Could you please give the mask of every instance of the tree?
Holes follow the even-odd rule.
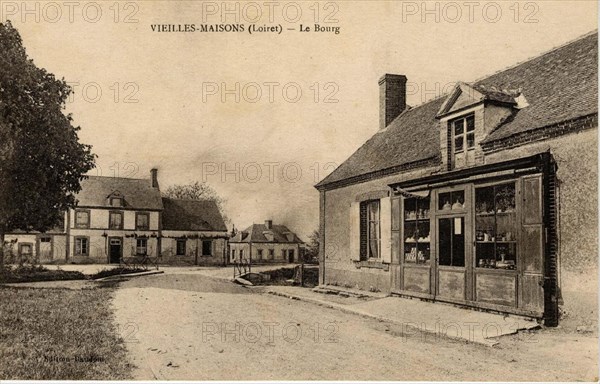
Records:
[[[72,90],[63,79],[59,80],[52,74],[37,66],[28,57],[19,34],[10,22],[0,23],[0,269],[4,269],[4,242],[6,232],[18,229],[43,232],[59,224],[64,211],[76,205],[75,194],[81,190],[80,182],[88,171],[94,168],[95,155],[91,151],[91,146],[79,143],[78,132],[81,128],[72,126],[72,116],[63,114],[66,101]]]
[[[163,196],[175,199],[192,200],[207,200],[215,202],[226,224],[231,222],[225,213],[224,208],[225,200],[219,196],[217,192],[208,184],[205,182],[201,182],[196,181],[188,184],[174,185],[169,187],[163,192]]]
[[[320,234],[318,230],[314,230],[309,236],[309,243],[307,244],[307,248],[306,259],[311,260],[317,259],[318,260],[320,244]]]

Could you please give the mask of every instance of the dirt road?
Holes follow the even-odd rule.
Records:
[[[191,380],[479,380],[510,381],[597,380],[597,338],[591,335],[566,335],[558,330],[546,330],[503,338],[500,344],[493,348],[419,334],[408,335],[396,326],[308,303],[270,295],[234,285],[225,281],[194,274],[166,274],[133,279],[120,285],[114,301],[117,322],[133,363],[137,366],[134,379]]]

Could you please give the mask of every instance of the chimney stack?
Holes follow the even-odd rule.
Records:
[[[380,130],[384,129],[397,117],[406,109],[406,85],[407,79],[405,75],[386,74],[379,79],[380,97]]]
[[[151,174],[151,184],[152,188],[160,189],[159,188],[159,186],[157,176],[158,171],[156,168],[152,168],[150,172]]]
[[[265,223],[266,228],[270,230],[271,228],[272,230],[273,222],[272,220],[271,220],[266,220]]]

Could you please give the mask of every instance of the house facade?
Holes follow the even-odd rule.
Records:
[[[216,204],[209,201],[190,201],[162,198],[158,182],[157,169],[152,169],[149,179],[90,176],[80,182],[82,189],[77,195],[77,207],[65,213],[64,227],[55,229],[46,233],[29,233],[19,232],[8,234],[5,239],[15,260],[33,260],[43,263],[81,263],[118,264],[124,257],[147,256],[166,264],[225,265],[228,232]]]
[[[229,240],[229,259],[231,263],[242,260],[249,260],[253,263],[296,263],[300,261],[302,240],[293,232],[288,229],[285,225],[274,225],[272,220],[266,220],[264,224],[254,224],[244,230],[239,232]]]
[[[161,241],[161,257],[162,262],[170,264],[185,263],[197,265],[206,265],[223,266],[227,264],[227,243],[229,236],[227,228],[215,202],[203,200],[183,200],[163,198],[163,207]]]
[[[558,320],[558,305],[568,299],[567,292],[581,289],[581,281],[597,290],[597,33],[593,33],[540,56],[470,84],[458,83],[451,93],[413,108],[406,106],[406,76],[385,74],[380,81],[380,130],[333,172],[316,186],[320,194],[320,283],[347,286],[545,319],[546,324],[555,325]]]

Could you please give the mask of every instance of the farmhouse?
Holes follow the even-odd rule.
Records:
[[[386,74],[380,80],[380,129],[349,158],[316,186],[320,194],[320,284],[343,285],[545,319],[547,325],[557,325],[559,304],[569,300],[568,292],[577,291],[587,284],[595,291],[597,282],[597,36],[596,31],[533,59],[472,83],[458,83],[449,94],[412,108],[406,105],[406,76]]]
[[[264,224],[254,224],[242,231],[240,231],[230,239],[230,261],[251,260],[252,263],[290,263],[299,262],[301,255],[301,246],[303,242],[295,233],[291,231],[284,225],[274,225],[272,220],[266,220]]]
[[[151,169],[150,179],[90,176],[81,182],[82,189],[77,195],[78,206],[65,213],[64,227],[44,233],[27,233],[19,231],[5,236],[9,246],[9,254],[13,254],[16,261],[20,259],[32,259],[45,263],[119,263],[121,259],[136,256],[145,256],[156,258],[159,263],[209,265],[225,265],[228,233],[222,217],[215,203],[211,201],[191,201],[163,198],[160,191],[156,169]]]

